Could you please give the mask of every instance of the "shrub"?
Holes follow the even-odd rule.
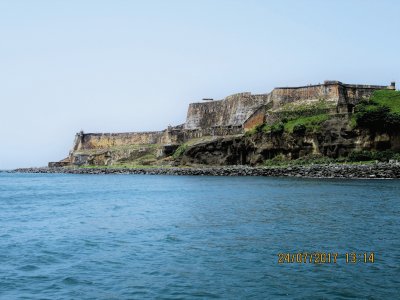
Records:
[[[373,93],[373,94],[371,98],[373,103],[376,105],[381,105],[385,106],[390,107],[391,112],[396,113],[400,113],[400,91],[390,90],[378,90]]]
[[[348,157],[349,161],[353,162],[362,161],[366,161],[373,160],[374,158],[374,156],[372,152],[371,151],[363,150],[361,151],[352,151],[349,155]]]
[[[377,160],[383,162],[387,162],[392,159],[396,159],[396,157],[400,156],[399,154],[392,151],[393,150],[377,151],[370,151],[365,150],[361,151],[352,151],[348,157],[349,161],[356,162],[356,161],[360,161]]]
[[[256,132],[256,128],[253,128],[245,132],[244,136],[248,137],[254,135]]]
[[[264,126],[262,128],[262,132],[265,133],[269,134],[271,131],[271,125],[264,124]]]
[[[287,159],[285,155],[281,153],[282,154],[279,154],[275,156],[271,159],[272,161],[279,162],[286,161]]]
[[[374,159],[378,160],[382,162],[387,162],[394,157],[395,153],[391,150],[384,150],[386,151],[382,151],[374,152]]]
[[[249,130],[245,132],[245,136],[251,136],[257,133],[263,132],[265,127],[266,127],[266,124],[262,123],[264,124],[260,124],[256,126],[255,126]]]
[[[306,117],[302,117],[295,119],[289,120],[285,125],[285,129],[289,132],[293,132],[295,126],[298,125],[303,125],[305,126],[307,130],[316,132],[320,130],[320,126],[321,124],[329,119],[329,115],[327,114],[319,114],[321,115],[317,115]]]
[[[335,160],[335,159],[328,157],[320,155],[317,155],[311,154],[303,157],[301,157],[294,161],[295,163],[300,165],[315,164],[328,164],[336,161]]]
[[[271,127],[271,134],[277,135],[281,135],[284,131],[284,123],[282,122],[278,122],[280,123],[273,124]]]
[[[278,154],[271,159],[265,160],[264,163],[265,166],[278,166],[285,165],[289,163],[289,161],[284,154],[280,153],[281,154]]]
[[[355,108],[355,122],[357,126],[368,129],[375,132],[392,132],[400,129],[400,98],[398,92],[392,93],[394,91],[376,91],[373,95],[370,101],[361,101]]]
[[[372,106],[361,105],[357,110],[355,117],[356,117],[356,121],[358,126],[375,130],[382,130],[386,127],[385,125],[390,113],[390,108],[383,106],[376,106],[370,105]]]
[[[293,133],[299,135],[304,135],[306,131],[306,126],[303,124],[297,124],[295,125],[294,125],[293,129]]]
[[[183,154],[187,149],[188,148],[187,144],[183,144],[179,146],[175,151],[173,155],[172,155],[174,159],[176,159],[183,155]]]
[[[263,123],[261,124],[260,124],[255,127],[255,131],[258,133],[262,132],[264,128],[266,125],[267,124]]]

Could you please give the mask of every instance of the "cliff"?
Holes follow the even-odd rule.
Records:
[[[253,134],[236,137],[222,137],[209,142],[200,143],[187,147],[180,159],[178,165],[261,165],[269,162],[273,165],[293,160],[311,160],[326,162],[344,161],[354,153],[366,153],[367,159],[360,160],[375,160],[373,154],[382,151],[393,151],[393,154],[400,152],[400,136],[398,132],[389,133],[385,132],[371,134],[368,130],[355,129],[350,126],[351,119],[344,116],[332,116],[329,120],[322,122],[318,130],[292,133],[285,131],[273,133],[260,131]]]
[[[52,167],[70,165],[111,165],[194,164],[261,164],[268,160],[280,157],[287,159],[296,159],[307,156],[314,155],[336,158],[349,156],[352,152],[365,150],[372,151],[390,150],[399,151],[399,138],[397,133],[381,130],[377,133],[357,125],[355,119],[357,105],[367,102],[379,91],[387,91],[396,93],[394,83],[388,86],[344,84],[338,81],[326,81],[322,84],[297,87],[281,87],[273,89],[270,93],[254,95],[247,93],[234,94],[218,101],[209,100],[189,105],[185,124],[153,132],[103,133],[77,133],[69,157],[59,162],[49,163]]]

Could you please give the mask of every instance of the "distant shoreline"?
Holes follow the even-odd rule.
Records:
[[[46,167],[40,168],[21,168],[10,171],[4,171],[11,173],[42,173],[83,174],[92,174],[96,175],[105,174],[130,174],[153,175],[180,175],[203,176],[260,176],[283,177],[329,178],[380,179],[395,179],[400,178],[400,163],[376,163],[374,164],[320,164],[300,166],[268,167],[232,166],[216,166],[194,167],[159,167],[137,168],[104,168],[100,167],[86,168],[80,168],[60,167],[50,168]]]

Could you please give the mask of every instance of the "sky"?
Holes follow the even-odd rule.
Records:
[[[220,99],[237,92],[267,93],[277,86],[291,86],[321,83],[325,80],[338,80],[349,83],[389,85],[392,80],[400,84],[400,17],[400,1],[394,0],[293,1],[289,0],[270,1],[242,0],[155,1],[101,0],[0,0],[0,169],[23,167],[46,166],[48,161],[57,161],[67,157],[76,132],[121,132],[162,130],[168,126],[184,123],[189,103],[206,98]]]

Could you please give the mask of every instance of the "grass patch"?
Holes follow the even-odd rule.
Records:
[[[351,115],[349,124],[352,129],[355,129],[353,128],[357,127],[357,119],[355,114],[354,114],[352,115]]]
[[[281,135],[284,131],[289,133],[304,134],[306,131],[311,132],[316,132],[320,130],[320,125],[331,117],[329,114],[324,113],[316,115],[312,116],[303,116],[291,119],[284,119],[273,124],[269,125],[264,123],[253,128],[245,133],[245,136],[250,136],[259,133],[269,134],[276,135]]]
[[[266,160],[264,163],[265,166],[299,166],[317,164],[322,164],[341,163],[345,162],[345,158],[341,158],[335,159],[319,155],[310,155],[296,159],[292,160],[290,160],[286,158],[281,154],[273,158],[274,159]]]
[[[332,158],[320,155],[310,155],[293,160],[286,158],[283,154],[279,154],[273,158],[268,160],[264,160],[264,166],[280,166],[284,167],[293,166],[300,166],[318,164],[370,164],[378,162],[387,162],[391,160],[395,160],[400,161],[400,154],[390,150],[380,151],[373,151],[363,150],[361,151],[353,151],[346,157]]]
[[[176,159],[182,156],[185,151],[187,150],[188,146],[185,142],[184,144],[180,145],[175,151],[172,156],[175,160]]]
[[[258,126],[256,126],[252,128],[251,129],[245,132],[244,136],[247,137],[251,136],[257,133],[258,131]]]
[[[283,159],[277,158],[279,159],[272,159],[264,161],[264,166],[277,167],[303,166],[312,165],[338,164],[348,164],[352,165],[363,164],[371,164],[376,163],[376,160],[352,161],[346,158],[342,157],[336,159],[327,157],[316,156],[316,157],[310,156],[312,157],[305,157],[293,160]]]
[[[292,133],[295,126],[298,128],[304,125],[307,131],[312,131],[314,132],[320,130],[320,126],[321,124],[329,119],[329,115],[327,114],[320,114],[318,115],[311,116],[305,117],[301,117],[287,121],[284,126],[285,130],[290,133]]]
[[[391,150],[379,151],[373,151],[364,150],[360,151],[352,151],[349,155],[347,159],[347,160],[351,162],[368,161],[374,161],[387,162],[390,160],[400,160],[400,153],[397,153]]]
[[[294,102],[286,104],[273,113],[278,116],[279,119],[284,120],[292,120],[304,117],[309,117],[318,115],[327,114],[331,113],[336,107],[335,103],[324,100],[320,99],[322,100],[310,102]]]
[[[400,113],[400,91],[390,90],[380,90],[374,92],[369,102],[379,104],[377,105],[389,107],[391,113]]]
[[[392,90],[380,90],[374,92],[370,99],[365,101],[362,101],[355,106],[355,113],[351,120],[351,125],[354,127],[366,128],[374,132],[390,132],[400,130],[400,92]]]

